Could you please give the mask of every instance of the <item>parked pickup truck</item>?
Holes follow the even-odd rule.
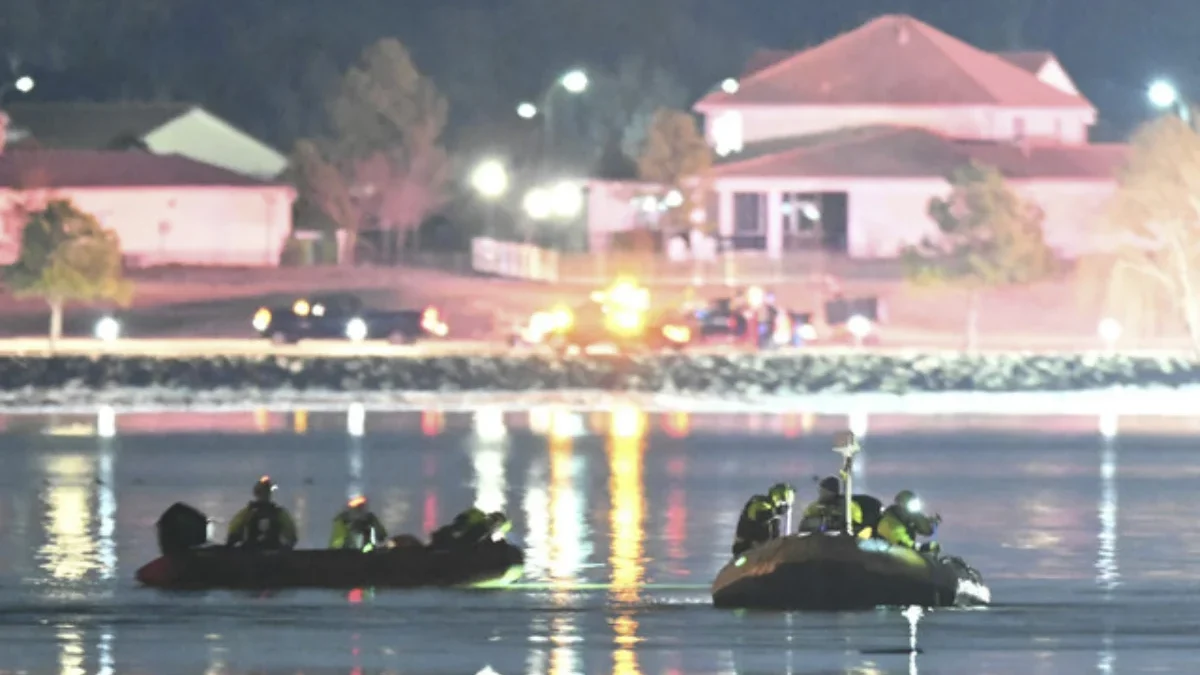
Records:
[[[278,307],[260,307],[252,317],[252,326],[259,335],[279,344],[291,344],[307,339],[340,339],[358,342],[368,340],[387,340],[395,344],[408,344],[419,340],[446,337],[448,328],[437,308],[429,307],[419,310],[379,311],[366,308],[360,299],[351,295],[332,295],[298,299],[289,305]]]

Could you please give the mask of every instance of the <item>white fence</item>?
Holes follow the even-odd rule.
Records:
[[[476,272],[517,279],[552,282],[559,281],[559,252],[542,249],[533,245],[499,241],[489,238],[480,237],[472,239],[471,267]]]

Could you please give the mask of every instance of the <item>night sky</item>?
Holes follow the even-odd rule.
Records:
[[[0,22],[0,48],[39,80],[32,97],[43,100],[177,99],[195,101],[285,149],[298,137],[320,133],[324,118],[321,105],[338,73],[370,42],[389,35],[402,40],[450,99],[453,118],[451,143],[466,147],[505,133],[517,122],[513,110],[518,101],[533,97],[559,73],[579,65],[602,77],[634,62],[636,72],[654,72],[671,85],[650,85],[647,77],[629,77],[616,85],[657,105],[686,105],[725,76],[736,75],[747,56],[757,48],[802,48],[827,39],[881,13],[907,13],[986,49],[1048,49],[1055,52],[1088,98],[1099,107],[1102,123],[1095,135],[1107,139],[1122,136],[1150,115],[1143,93],[1147,81],[1158,74],[1172,77],[1186,93],[1200,91],[1200,2],[1193,0],[874,0],[603,0],[112,0],[5,0]],[[579,104],[604,106],[604,100]]]

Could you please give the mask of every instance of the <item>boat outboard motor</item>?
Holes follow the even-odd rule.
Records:
[[[177,502],[167,509],[156,523],[159,547],[163,555],[178,554],[205,545],[209,539],[210,521],[206,515],[189,505]]]

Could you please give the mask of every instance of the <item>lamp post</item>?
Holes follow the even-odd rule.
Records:
[[[561,181],[552,185],[535,187],[525,194],[522,204],[523,210],[529,219],[536,222],[549,221],[567,222],[577,219],[584,210],[584,194],[580,186],[571,181]]]
[[[495,159],[488,159],[479,163],[472,172],[470,179],[473,189],[488,201],[486,220],[486,236],[494,238],[494,219],[497,200],[504,196],[509,189],[510,181],[507,169],[503,163]]]
[[[1162,77],[1151,82],[1147,90],[1147,97],[1152,106],[1160,110],[1170,110],[1179,115],[1180,119],[1191,127],[1193,119],[1190,102],[1184,99],[1175,85]]]
[[[34,89],[36,82],[31,76],[21,76],[16,79],[1,86],[0,87],[0,101],[3,101],[4,97],[13,89],[25,95]]]
[[[540,116],[542,139],[541,177],[544,178],[548,162],[553,146],[554,105],[557,93],[561,91],[576,96],[585,93],[591,84],[587,72],[581,69],[573,69],[559,76],[542,94],[538,102],[524,101],[517,106],[516,111],[520,118],[530,120]]]

